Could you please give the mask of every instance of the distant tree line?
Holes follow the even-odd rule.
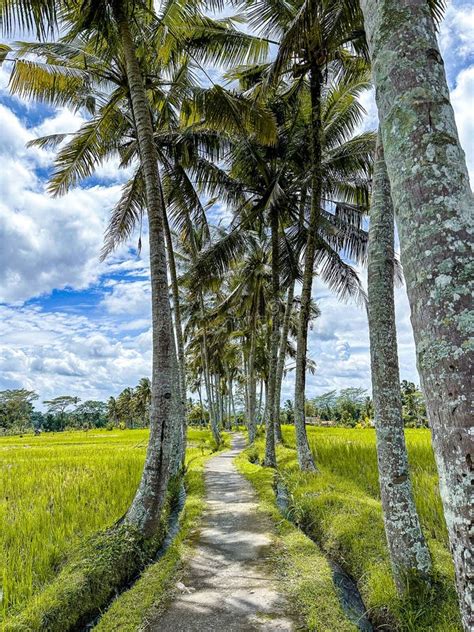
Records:
[[[76,396],[64,395],[42,402],[47,407],[45,412],[34,409],[34,402],[40,398],[36,392],[25,389],[12,389],[0,391],[0,434],[12,434],[36,431],[55,432],[72,429],[109,428],[131,429],[148,427],[150,418],[151,387],[149,378],[142,378],[135,388],[127,387],[116,397],[110,397],[108,401],[88,400],[82,401]],[[315,423],[325,423],[350,427],[365,427],[373,425],[373,402],[366,389],[350,387],[339,391],[333,390],[306,400],[305,411],[307,418]],[[421,391],[414,383],[404,380],[401,384],[401,393],[405,427],[428,427],[426,408]],[[187,409],[188,424],[206,426],[209,422],[209,412],[203,404],[189,399]],[[281,411],[281,423],[294,424],[294,403],[287,399]],[[222,418],[223,428],[231,429],[233,425],[244,423],[244,414],[238,410],[236,414]]]
[[[365,388],[350,387],[339,391],[332,390],[313,398],[307,399],[305,405],[305,412],[308,422],[325,423],[350,427],[364,427],[373,426],[374,414],[374,408],[372,399]],[[428,427],[428,421],[423,396],[419,388],[412,382],[403,379],[400,385],[402,404],[403,421],[406,427]],[[294,423],[294,409],[292,400],[287,400],[282,408],[281,423]]]
[[[150,392],[150,380],[143,377],[135,388],[126,387],[116,398],[110,397],[108,402],[97,400],[82,400],[77,396],[63,395],[43,401],[46,411],[36,410],[33,403],[40,398],[35,391],[24,389],[11,389],[0,391],[0,434],[17,434],[29,432],[58,432],[66,430],[97,428],[134,428],[149,426]]]

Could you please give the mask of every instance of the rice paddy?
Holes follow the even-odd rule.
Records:
[[[67,553],[82,536],[89,535],[114,523],[125,511],[132,498],[140,478],[148,436],[148,430],[110,431],[94,431],[85,432],[68,432],[0,438],[0,578],[0,620],[7,614],[18,610],[56,574]],[[210,435],[207,431],[190,429],[188,437],[189,445],[187,456],[188,460],[209,450]]]
[[[301,473],[297,467],[293,427],[283,426],[285,446],[278,446],[278,458],[280,475],[289,492],[292,518],[311,538],[319,544],[328,557],[336,561],[355,579],[374,623],[384,629],[418,632],[427,630],[439,632],[458,632],[460,628],[458,603],[454,586],[454,572],[440,498],[435,464],[430,442],[430,432],[425,429],[407,429],[406,436],[415,500],[432,558],[434,571],[434,589],[431,593],[415,595],[415,600],[401,599],[397,595],[392,577],[383,523],[379,489],[374,429],[322,428],[308,426],[308,438],[320,471],[316,474]],[[255,448],[251,448],[246,452],[252,462],[258,462],[263,457],[264,445],[260,438]],[[258,484],[259,467],[255,465],[255,472],[250,468],[250,478],[255,477]]]

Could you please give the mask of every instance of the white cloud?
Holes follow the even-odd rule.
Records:
[[[451,73],[462,64],[472,62],[472,57],[474,54],[474,8],[471,3],[458,2],[450,2],[446,10],[444,18],[440,26],[439,41],[441,52],[448,69],[448,74]]]
[[[113,321],[57,312],[47,313],[36,307],[16,307],[2,305],[0,311],[0,388],[24,386],[37,391],[43,399],[66,393],[86,399],[94,398],[105,399],[111,394],[116,394],[127,386],[137,384],[140,378],[150,373],[151,362],[150,343],[146,344],[148,333],[140,334],[120,340],[116,339],[116,328]]]
[[[112,292],[108,294],[104,297],[103,303],[105,307],[110,314],[135,316],[146,316],[150,314],[151,310],[151,296],[150,285],[148,281],[136,281],[132,282],[128,281],[115,283],[112,288]]]
[[[474,181],[474,118],[473,114],[474,110],[474,65],[461,71],[458,75],[455,88],[451,93],[451,100],[455,113],[457,125],[461,143],[465,151],[471,181],[471,185]]]
[[[98,257],[109,212],[120,193],[120,184],[131,171],[119,172],[117,159],[108,160],[96,173],[101,186],[74,189],[65,198],[53,199],[45,193],[43,175],[52,162],[53,152],[25,147],[28,141],[40,135],[76,131],[85,118],[63,107],[33,126],[28,119],[35,106],[22,103],[26,113],[24,120],[0,103],[0,127],[2,131],[0,150],[0,303],[9,303],[0,307],[0,388],[22,386],[37,390],[43,399],[65,393],[75,394],[82,398],[105,398],[149,374],[151,365],[150,296],[148,281],[148,244],[145,233],[141,257],[130,256],[129,245],[136,246],[137,236],[122,246],[107,263],[99,264]],[[317,364],[316,375],[308,375],[308,396],[349,386],[370,387],[370,364],[366,311],[351,304],[340,304],[321,283],[315,282],[314,298],[323,312],[309,333],[309,353]],[[451,95],[461,140],[466,153],[472,180],[474,169],[474,126],[472,114],[474,99],[474,66],[468,66],[474,54],[474,9],[469,3],[457,1],[449,6],[440,31],[440,42],[452,91]],[[54,289],[82,289],[91,287],[97,295],[94,310],[89,316],[65,311],[52,311],[21,304],[30,298],[48,294]],[[404,288],[396,291],[397,323],[401,377],[418,382],[408,302]],[[361,129],[375,129],[377,119],[372,90],[361,97],[368,114]],[[227,224],[231,216],[224,206],[217,203],[211,214],[213,222]],[[294,377],[291,371],[285,379],[283,394],[292,398]],[[7,85],[8,72],[4,66],[0,71],[0,92]],[[104,283],[104,274],[114,275]]]

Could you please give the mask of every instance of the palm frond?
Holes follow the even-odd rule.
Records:
[[[141,168],[139,168],[131,179],[123,186],[121,196],[119,200],[112,211],[104,236],[104,242],[100,258],[102,262],[105,259],[122,243],[128,239],[135,229],[142,217],[146,204],[144,188]]]
[[[216,85],[209,89],[196,89],[193,100],[183,103],[182,120],[184,125],[191,125],[242,136],[250,135],[256,137],[261,144],[272,144],[276,137],[276,126],[274,118],[271,112],[265,108],[247,99],[234,91],[226,90],[221,86]]]

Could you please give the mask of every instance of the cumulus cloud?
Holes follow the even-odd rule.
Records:
[[[458,0],[455,2],[450,2],[447,7],[444,19],[440,25],[439,38],[439,42],[444,61],[447,69],[448,79],[452,86],[458,71],[467,65],[473,63],[474,49],[474,8],[469,0]]]
[[[137,383],[140,378],[150,373],[151,361],[150,345],[145,343],[149,335],[146,331],[120,339],[117,338],[117,330],[114,321],[58,312],[46,313],[39,307],[19,307],[2,305],[0,311],[0,388],[12,388],[21,386],[38,391],[43,399],[66,393],[86,399],[94,398],[105,399],[112,394],[116,394],[126,387]]]
[[[112,291],[104,297],[103,303],[107,311],[112,314],[120,315],[137,316],[141,315],[148,316],[151,312],[151,293],[149,281],[123,281],[112,284]]]
[[[145,227],[141,257],[134,254],[135,236],[103,264],[98,261],[103,232],[111,209],[120,194],[120,185],[130,172],[120,172],[117,159],[111,159],[99,169],[94,180],[75,189],[62,199],[52,199],[45,191],[45,174],[52,164],[54,152],[26,147],[28,141],[40,135],[77,131],[86,116],[63,108],[52,111],[13,98],[0,105],[0,126],[2,130],[0,186],[0,389],[24,386],[39,391],[43,400],[66,392],[84,398],[106,398],[150,373],[151,357],[150,304],[148,250]],[[370,387],[370,367],[367,319],[364,310],[352,304],[342,304],[317,280],[313,295],[322,312],[309,333],[309,353],[317,365],[316,373],[307,377],[308,397],[333,389],[355,386]],[[474,126],[472,114],[474,99],[474,8],[465,0],[458,0],[449,5],[439,36],[452,92],[451,96],[462,143],[466,153],[472,181],[474,170]],[[401,377],[417,382],[416,362],[408,301],[402,287],[395,292]],[[378,121],[372,90],[361,97],[368,114],[361,129],[374,129]],[[90,292],[92,307],[80,311],[74,308],[73,300],[78,290]],[[227,224],[231,218],[226,207],[217,203],[210,214],[212,222]],[[59,305],[47,303],[52,291],[66,289],[71,290]],[[285,397],[293,397],[293,372],[288,372],[282,390]],[[5,96],[9,70],[5,66],[0,69],[0,95]],[[32,297],[41,297],[31,306]]]
[[[474,119],[473,115],[474,99],[474,64],[460,72],[457,78],[456,87],[451,93],[451,100],[455,113],[458,130],[461,143],[466,153],[467,163],[470,175],[471,185],[474,181]]]

